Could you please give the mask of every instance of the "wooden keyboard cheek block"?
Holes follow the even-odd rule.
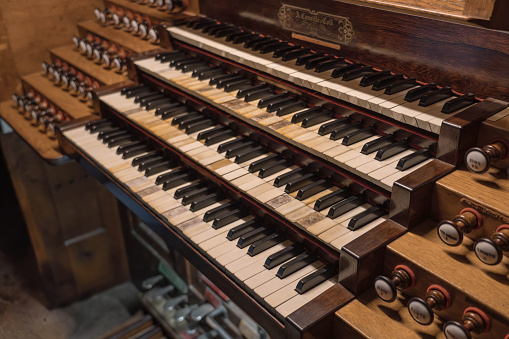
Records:
[[[465,309],[472,306],[477,307],[486,313],[490,319],[491,328],[486,336],[480,335],[475,338],[501,338],[509,332],[509,322],[507,308],[509,304],[509,295],[507,291],[507,268],[499,267],[491,271],[479,269],[483,265],[476,262],[472,252],[461,262],[457,260],[458,252],[451,252],[449,247],[439,241],[435,231],[429,227],[433,220],[427,221],[417,228],[418,233],[407,233],[387,246],[387,251],[385,255],[384,275],[389,276],[396,265],[405,265],[410,268],[415,275],[415,285],[405,289],[401,292],[406,298],[414,297],[425,298],[427,288],[433,284],[441,285],[451,296],[451,304],[449,308],[434,312],[442,319],[460,321]],[[494,275],[498,275],[498,279],[493,279]],[[423,238],[421,232],[426,233]]]

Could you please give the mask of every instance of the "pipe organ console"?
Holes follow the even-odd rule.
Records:
[[[81,23],[73,46],[52,50],[52,64],[42,65],[47,76],[57,86],[86,100],[88,95],[95,114],[68,118],[69,109],[42,99],[38,91],[25,86],[25,96],[13,98],[33,124],[56,124],[60,150],[78,161],[145,222],[170,247],[177,250],[273,337],[315,338],[503,338],[509,335],[509,243],[508,180],[509,114],[508,33],[483,27],[483,23],[447,19],[355,1],[326,1],[315,3],[293,0],[282,3],[263,1],[199,1],[200,14],[192,17],[185,8],[196,8],[192,1],[135,1],[105,0],[105,10],[95,9],[96,21]],[[231,335],[218,330],[218,337],[227,338]]]

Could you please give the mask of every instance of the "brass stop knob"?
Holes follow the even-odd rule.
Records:
[[[397,297],[397,290],[403,290],[409,287],[414,285],[415,281],[415,276],[411,270],[407,267],[403,265],[398,265],[393,270],[390,278],[380,275],[375,278],[374,284],[375,290],[378,296],[383,300],[387,302],[393,302]]]
[[[505,143],[500,141],[496,141],[491,144],[487,145],[482,148],[477,147],[471,148],[466,152],[465,157],[465,163],[468,169],[473,172],[479,173],[483,173],[487,171],[493,163],[507,156],[507,147]]]
[[[497,228],[495,233],[489,238],[482,238],[476,241],[474,248],[477,257],[484,263],[488,265],[497,265],[502,261],[503,257],[503,252],[509,251],[509,225],[502,225]]]
[[[430,325],[434,320],[434,311],[439,311],[448,308],[450,305],[450,295],[444,288],[438,285],[431,285],[427,291],[426,297],[423,299],[416,297],[410,299],[407,305],[410,314],[415,321],[423,325]]]
[[[444,334],[447,339],[472,339],[471,333],[478,334],[489,330],[489,319],[485,313],[478,309],[473,307],[468,307],[465,311],[462,317],[462,323],[454,321],[450,321],[446,322],[443,328]]]
[[[450,246],[457,246],[461,244],[463,240],[463,234],[468,234],[473,230],[478,228],[482,226],[482,217],[477,211],[467,208],[461,211],[460,215],[455,216],[452,221],[448,220],[444,220],[439,223],[437,229],[438,235],[441,240],[446,244]]]

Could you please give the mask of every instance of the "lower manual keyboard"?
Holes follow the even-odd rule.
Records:
[[[108,121],[100,120],[85,126],[63,132],[65,137],[116,180],[151,208],[158,212],[163,219],[167,220],[172,228],[183,235],[188,242],[202,250],[212,261],[233,278],[282,321],[291,313],[331,287],[337,282],[337,269],[335,265],[327,264],[274,229],[265,225],[241,206],[224,195],[218,189],[179,165],[177,160],[164,155],[138,139],[134,134]]]

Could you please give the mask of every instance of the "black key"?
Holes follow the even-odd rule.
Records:
[[[431,156],[430,150],[427,148],[423,148],[407,156],[400,159],[397,164],[396,169],[403,171],[412,167],[430,158]]]
[[[297,99],[293,97],[287,97],[276,101],[274,101],[269,104],[268,104],[266,109],[268,113],[276,112],[280,107],[296,101]]]
[[[371,126],[372,127],[367,127],[348,134],[343,138],[342,144],[348,146],[349,146],[358,142],[366,139],[375,135],[376,135],[376,131],[375,127]]]
[[[390,134],[388,134],[377,139],[369,142],[363,145],[363,147],[361,151],[362,154],[370,154],[378,150],[395,142],[394,137]]]
[[[150,101],[146,106],[145,108],[148,112],[148,110],[157,109],[157,108],[166,104],[172,104],[176,103],[171,99],[166,97],[161,99]]]
[[[205,139],[205,145],[209,146],[218,143],[236,136],[236,134],[234,131],[230,130],[228,130],[223,133],[217,134],[209,137]]]
[[[112,124],[112,122],[105,119],[97,119],[99,120],[95,120],[86,124],[85,127],[86,130],[91,130],[94,126],[98,126],[108,124],[106,125]]]
[[[282,61],[286,61],[293,60],[306,55],[311,54],[311,53],[310,49],[306,48],[300,48],[302,49],[293,50],[283,53],[282,57]]]
[[[248,36],[252,34],[252,32],[247,32],[239,30],[240,31],[237,31],[231,32],[226,35],[226,41],[229,42],[233,41],[233,39],[237,37]]]
[[[257,241],[250,246],[247,253],[251,256],[254,256],[286,240],[288,238],[283,234],[278,234],[274,233],[270,235]]]
[[[340,67],[335,68],[331,75],[333,78],[337,78],[341,77],[347,73],[350,72],[360,69],[363,67],[364,67],[364,65],[359,63],[354,63],[352,64],[347,64],[343,66],[338,66]]]
[[[251,81],[247,79],[239,79],[241,80],[232,81],[227,83],[225,87],[224,91],[228,93],[233,91],[242,89],[247,88],[251,88]]]
[[[245,151],[254,149],[254,148],[258,146],[258,144],[254,142],[247,142],[247,143],[236,146],[227,150],[225,156],[228,159],[236,156]]]
[[[262,99],[261,98],[258,104],[258,108],[264,108],[268,106],[270,104],[286,98],[287,98],[287,94],[285,93],[278,93],[280,94],[275,94]]]
[[[274,231],[270,228],[260,227],[256,229],[242,235],[238,238],[237,247],[242,248],[244,248],[261,239],[273,233]]]
[[[198,134],[197,139],[198,140],[203,140],[208,138],[209,137],[214,135],[223,133],[229,130],[228,127],[224,126],[221,125],[207,131],[201,132]]]
[[[107,144],[108,144],[108,148],[111,148],[125,144],[131,143],[132,142],[136,140],[136,137],[133,135],[129,134],[125,134],[119,136],[108,139]],[[119,154],[121,153],[116,153]]]
[[[270,270],[271,269],[279,265],[284,262],[293,258],[304,252],[304,249],[301,245],[293,244],[269,256],[264,263],[264,267]]]
[[[215,28],[222,28],[226,26],[226,24],[222,24],[217,22],[215,24],[207,25],[206,26],[202,28],[202,32],[208,34],[209,32]]]
[[[248,102],[263,98],[274,95],[273,94],[273,90],[270,88],[264,88],[249,93],[245,96],[244,101],[247,102]]]
[[[285,53],[293,51],[300,50],[302,47],[298,45],[289,45],[285,47],[283,47],[275,51],[273,55],[274,58],[278,58],[282,57]]]
[[[264,178],[272,175],[281,171],[289,166],[289,161],[285,159],[282,159],[274,163],[272,163],[261,168],[258,175],[260,178]]]
[[[243,98],[248,94],[259,90],[266,89],[266,85],[264,84],[260,84],[248,88],[239,90],[239,91],[237,94],[237,98]]]
[[[180,51],[170,51],[172,52],[168,52],[160,53],[156,54],[155,59],[156,60],[160,60],[164,57],[170,57],[175,55],[184,54],[184,52]]]
[[[171,109],[162,113],[161,118],[162,120],[166,120],[172,118],[183,116],[187,116],[189,108],[185,106],[181,106],[183,107],[178,107],[174,109]]]
[[[196,198],[196,200],[191,203],[190,210],[193,212],[195,212],[202,209],[222,200],[224,196],[220,193],[213,193],[208,195]]]
[[[192,58],[186,60],[176,61],[169,64],[172,66],[177,70],[181,70],[187,65],[192,65],[200,63],[203,61],[197,58]]]
[[[340,201],[344,200],[345,199],[351,195],[347,190],[339,189],[335,191],[324,196],[319,198],[315,203],[314,208],[317,211],[321,211],[335,204]]]
[[[164,163],[168,161],[167,158],[161,155],[158,155],[158,156],[146,159],[146,160],[139,161],[138,171],[145,171],[147,168],[156,166],[156,165]]]
[[[127,91],[125,95],[127,99],[128,98],[132,98],[135,97],[140,94],[152,93],[154,91],[150,88],[146,87],[147,88],[142,88],[137,90]]]
[[[266,153],[266,151],[265,147],[261,146],[257,146],[252,149],[246,150],[245,152],[239,153],[236,156],[234,162],[238,164],[241,164],[245,162],[260,156]]]
[[[192,111],[194,112],[190,112],[184,115],[179,116],[174,118],[171,123],[173,125],[180,125],[181,122],[189,121],[196,118],[203,118],[203,115],[199,114],[201,113],[196,112]]]
[[[163,56],[160,60],[161,63],[169,63],[170,66],[173,66],[174,62],[186,60],[189,58],[185,53],[180,53],[170,56]]]
[[[200,114],[198,114],[198,115],[186,118],[182,118],[179,124],[178,128],[181,129],[187,129],[187,127],[193,124],[209,120],[210,121],[207,117]]]
[[[140,103],[142,99],[149,98],[153,98],[161,96],[161,93],[157,92],[154,92],[152,91],[150,92],[138,95],[135,98],[134,103]]]
[[[215,192],[216,190],[215,188],[211,187],[204,187],[188,192],[183,195],[181,203],[185,206],[190,204],[192,203],[199,198],[203,196],[206,196]]]
[[[408,78],[410,79],[405,79],[392,83],[388,86],[386,88],[384,94],[392,95],[416,86],[418,85],[416,80],[414,79],[416,78]]]
[[[103,143],[107,143],[109,139],[120,136],[124,135],[128,135],[130,132],[122,128],[119,128],[115,129],[107,131],[102,131],[98,133],[98,138],[99,140],[102,139]]]
[[[207,23],[213,21],[212,19],[206,18],[199,18],[189,21],[186,25],[187,27],[195,29],[195,26],[203,23]]]
[[[144,163],[145,163],[158,160],[163,159],[163,156],[157,153],[152,153],[145,155],[134,158],[131,164],[133,166],[138,166]]]
[[[286,184],[285,189],[285,193],[289,194],[316,181],[317,180],[316,176],[312,173],[308,173],[294,179],[292,179]]]
[[[403,75],[401,74],[397,74],[393,75],[389,75],[375,81],[372,87],[372,90],[377,91],[381,90],[386,88],[392,84],[404,79]]]
[[[174,103],[170,103],[161,105],[157,108],[156,107],[155,115],[158,116],[163,114],[163,113],[175,108],[182,107],[184,106],[181,103],[177,102],[172,102]]]
[[[446,86],[440,89],[434,90],[436,91],[429,92],[422,96],[418,106],[421,106],[426,107],[437,102],[441,101],[453,96],[453,92],[452,92],[451,88]]]
[[[286,277],[311,264],[316,261],[317,257],[314,254],[306,252],[280,266],[276,275],[278,278],[282,279]]]
[[[363,204],[364,202],[365,201],[361,198],[356,196],[350,196],[332,206],[329,211],[327,217],[334,219],[343,214]]]
[[[241,137],[234,140],[229,141],[218,146],[217,152],[220,153],[227,151],[230,148],[232,148],[238,145],[244,144],[250,141],[251,140],[245,137]]]
[[[192,134],[199,131],[206,129],[215,125],[215,121],[208,119],[194,123],[188,124],[187,125],[184,132],[187,134]]]
[[[163,95],[165,94],[159,94],[159,95],[147,98],[140,100],[140,107],[146,107],[150,102],[155,101],[162,99],[168,99]]]
[[[182,72],[185,73],[193,72],[197,70],[203,70],[210,69],[210,65],[207,64],[201,61],[197,62],[184,65],[181,69]]]
[[[218,89],[225,88],[227,84],[241,80],[248,80],[240,76],[235,74],[233,77],[225,78],[218,81],[216,86]]]
[[[251,41],[246,42],[245,46],[246,48],[250,48],[254,51],[256,51],[260,49],[263,45],[269,42],[273,41],[273,38],[269,36],[265,37],[262,37],[250,40]]]
[[[227,27],[218,31],[215,35],[216,38],[220,38],[236,33],[242,32],[239,27],[231,26],[229,27]]]
[[[157,177],[155,181],[156,185],[158,185],[162,184],[167,181],[168,181],[177,176],[188,173],[186,169],[182,168],[179,168],[166,173],[161,174]],[[167,165],[167,167],[171,166],[169,169],[177,167],[177,163],[175,161],[171,160],[167,160],[163,162],[152,167],[154,167],[154,168],[162,164]]]
[[[214,220],[211,226],[215,229],[219,229],[242,218],[247,216],[249,214],[248,210],[244,209],[237,209],[229,211],[217,216]]]
[[[334,58],[330,60],[323,62],[316,66],[315,71],[315,72],[319,73],[331,70],[345,64],[344,58],[340,57],[338,58]]]
[[[178,176],[173,177],[169,180],[164,182],[162,189],[166,191],[184,184],[189,182],[195,179],[196,177],[194,173],[185,173],[187,174],[182,174]]]
[[[337,140],[344,137],[349,133],[359,129],[363,127],[361,122],[352,122],[352,123],[344,125],[335,129],[331,134],[330,139],[333,140]]]
[[[301,127],[306,128],[308,128],[325,122],[333,118],[333,113],[330,111],[322,111],[324,112],[319,112],[315,114],[309,116],[305,118],[302,122]]]
[[[265,45],[260,49],[260,53],[262,54],[266,54],[272,52],[274,52],[285,47],[289,47],[288,43],[279,41],[274,41],[270,43]]]
[[[149,167],[145,172],[145,176],[148,177],[162,172],[170,169],[175,168],[176,165],[175,162],[170,160],[162,164],[157,165],[153,167]]]
[[[304,168],[300,167],[289,172],[283,174],[277,177],[276,178],[273,185],[276,187],[280,187],[287,184],[288,183],[293,179],[299,178],[300,177],[308,173]]]
[[[91,134],[98,133],[104,131],[109,131],[116,127],[113,123],[109,122],[108,123],[98,124],[91,126],[90,125],[89,131]]]
[[[192,72],[192,77],[197,77],[202,74],[204,73],[217,71],[221,69],[217,66],[209,66],[203,69],[198,69]]]
[[[216,76],[211,77],[210,82],[209,80],[209,85],[214,86],[212,85],[216,85],[222,80],[227,80],[229,79],[238,77],[238,75],[237,74],[227,73],[229,74],[224,74]]]
[[[380,206],[373,206],[351,218],[348,225],[348,229],[352,231],[356,231],[367,224],[384,215],[387,212]]]
[[[296,62],[296,65],[299,66],[306,65],[310,60],[321,58],[325,56],[323,53],[314,53],[299,57]]]
[[[319,129],[318,134],[323,136],[333,132],[335,129],[340,127],[344,125],[350,124],[350,118],[346,117],[343,117],[328,123],[323,124]]]
[[[126,150],[122,153],[122,158],[124,159],[128,159],[150,151],[153,151],[153,148],[147,145],[141,145],[141,146],[130,148]]]
[[[295,290],[300,294],[302,294],[310,290],[314,287],[320,284],[336,275],[337,271],[335,265],[328,265],[323,267],[311,274],[305,277],[299,281]]]
[[[375,157],[376,160],[382,161],[387,159],[406,150],[410,148],[409,144],[408,144],[407,140],[403,139],[404,140],[401,140],[391,144],[384,147],[379,150],[378,151]]]
[[[209,210],[204,214],[203,219],[204,222],[208,222],[212,220],[217,216],[227,211],[231,210],[238,209],[239,205],[239,203],[235,201],[233,202],[227,203]]]
[[[256,33],[254,33],[249,36],[247,36],[244,38],[233,39],[235,40],[233,42],[234,44],[239,43],[238,40],[244,40],[244,48],[251,48],[253,43],[266,38],[267,37],[262,37],[262,36]]]
[[[259,37],[259,35],[255,33],[248,33],[244,35],[240,35],[232,39],[233,44],[240,44],[245,43],[249,41],[258,37]]]
[[[325,180],[321,179],[318,180],[313,182],[308,185],[301,188],[299,190],[296,197],[297,200],[302,200],[307,199],[307,198],[319,193],[328,188],[332,186],[333,185],[329,182]]]
[[[321,111],[322,110],[321,107],[314,107],[302,112],[297,113],[294,115],[293,116],[291,122],[294,123],[298,123],[302,121],[306,118],[315,114],[319,114]]]
[[[236,239],[243,235],[261,227],[259,221],[255,220],[251,220],[247,222],[233,228],[229,230],[228,234],[227,235],[227,239],[231,241]]]
[[[277,116],[283,116],[303,109],[307,107],[306,103],[302,101],[293,101],[289,103],[278,107],[276,113]]]
[[[262,159],[258,160],[250,164],[249,169],[248,169],[250,173],[256,172],[258,171],[265,166],[272,164],[281,159],[280,155],[278,154],[272,154]]]
[[[208,71],[204,71],[199,74],[198,77],[199,80],[202,81],[215,77],[223,75],[227,75],[227,74],[223,69],[219,68],[215,68],[213,69]]]
[[[265,41],[259,41],[253,44],[252,46],[252,50],[255,51],[261,51],[264,47],[269,45],[273,43],[274,42],[279,42],[279,40],[270,38],[269,40]]]
[[[207,188],[203,182],[198,182],[196,183],[192,183],[184,187],[180,188],[175,191],[174,197],[175,199],[179,199],[185,196],[186,194],[197,191],[204,188]]]
[[[443,113],[449,114],[457,110],[461,109],[470,105],[478,102],[478,101],[472,93],[470,93],[450,100],[445,103],[441,111]]]
[[[205,21],[199,22],[193,25],[193,29],[197,29],[196,30],[202,29],[208,26],[210,26],[217,25],[217,21],[213,20],[209,20]]]
[[[435,91],[437,88],[436,84],[431,83],[433,84],[428,84],[408,91],[405,96],[405,101],[412,102],[417,100],[424,96],[426,94]]]
[[[323,56],[325,57],[317,58],[313,59],[308,61],[305,66],[306,69],[313,69],[325,62],[330,61],[334,59],[334,57],[328,56]]]
[[[146,87],[145,86],[144,84],[140,84],[138,85],[127,87],[122,89],[120,93],[122,94],[120,95],[124,95],[129,91],[141,89]],[[157,61],[157,57],[156,55],[156,59]]]
[[[360,86],[365,87],[372,85],[378,80],[386,78],[391,75],[390,71],[386,70],[375,72],[374,72],[363,77],[360,82]]]
[[[350,81],[371,74],[375,72],[371,66],[364,66],[364,67],[354,70],[345,73],[342,78],[343,81]]]

